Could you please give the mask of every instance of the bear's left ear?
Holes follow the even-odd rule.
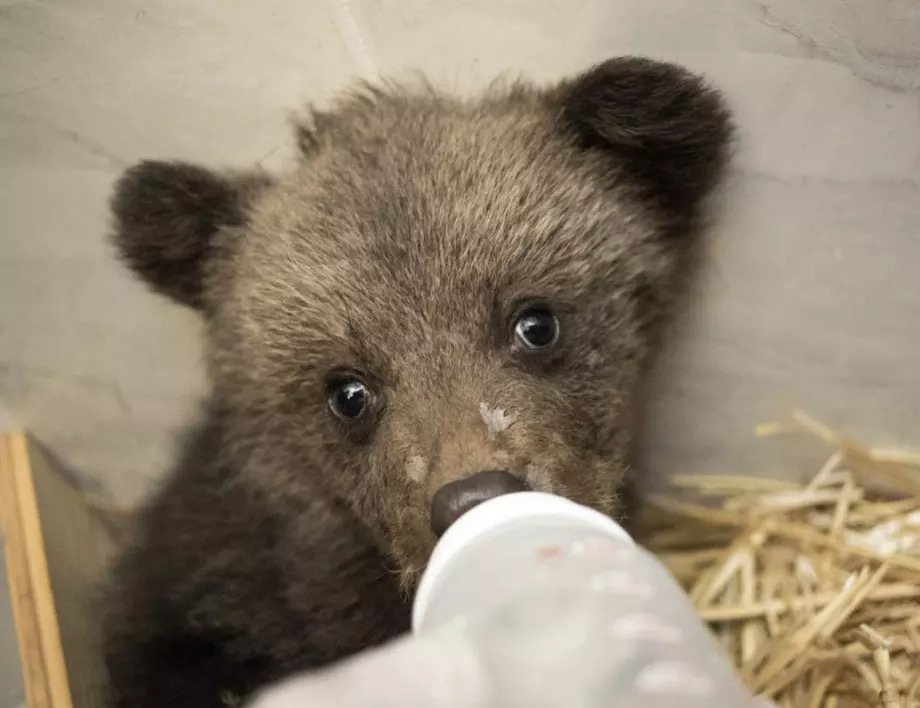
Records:
[[[123,261],[154,290],[192,308],[201,309],[203,305],[203,282],[206,263],[212,252],[215,238],[223,228],[243,225],[252,202],[271,182],[271,177],[261,172],[217,173],[202,167],[181,162],[144,161],[128,169],[117,182],[110,203],[114,226],[113,240]]]
[[[607,61],[556,87],[550,95],[559,113],[559,129],[573,136],[579,146],[585,149],[607,151],[629,178],[637,180],[647,195],[673,219],[694,221],[701,200],[716,186],[723,174],[730,152],[733,130],[729,112],[719,92],[709,86],[699,77],[675,65],[637,57],[624,57]]]

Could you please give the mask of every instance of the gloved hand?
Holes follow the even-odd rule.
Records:
[[[423,638],[410,636],[344,661],[329,669],[289,679],[258,694],[248,708],[480,708],[485,705],[486,681],[473,646],[458,637]]]
[[[472,645],[458,636],[422,637],[409,636],[345,661],[329,669],[292,678],[265,690],[246,708],[483,708],[489,705],[489,691],[484,670]],[[752,699],[750,708],[772,708],[772,704]],[[610,706],[614,708],[618,705],[616,697],[611,697]],[[624,704],[621,708],[636,708]]]

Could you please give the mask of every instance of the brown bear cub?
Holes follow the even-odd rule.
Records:
[[[729,114],[718,92],[680,67],[639,58],[619,58],[547,88],[517,82],[470,99],[452,97],[427,86],[363,87],[298,123],[298,163],[289,174],[213,170],[177,162],[142,162],[119,179],[113,199],[114,239],[124,262],[153,289],[201,312],[205,325],[210,394],[176,467],[144,512],[135,542],[115,567],[105,632],[114,706],[121,708],[212,708],[292,672],[327,664],[408,630],[411,595],[439,533],[468,508],[498,494],[525,488],[554,492],[613,515],[620,514],[642,380],[705,215],[704,203],[724,172],[732,133]]]

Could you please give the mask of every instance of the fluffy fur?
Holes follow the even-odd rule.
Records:
[[[408,599],[435,541],[428,514],[432,497],[444,484],[484,470],[508,470],[538,489],[559,493],[609,514],[622,514],[620,499],[636,424],[637,398],[659,328],[679,291],[680,276],[701,225],[705,200],[725,169],[731,134],[729,116],[718,93],[678,66],[623,57],[545,90],[521,83],[465,101],[426,87],[363,87],[297,124],[300,163],[292,173],[271,177],[255,172],[220,173],[181,163],[141,162],[120,180],[113,201],[115,243],[124,260],[151,288],[202,311],[206,324],[211,396],[179,462],[146,511],[137,540],[115,569],[106,645],[116,707],[218,707],[224,691],[244,696],[267,681],[348,655],[408,629]],[[512,319],[530,301],[551,308],[562,327],[559,345],[543,355],[523,355],[509,344]],[[376,394],[369,414],[357,424],[343,424],[327,408],[328,380],[344,371],[359,375]]]

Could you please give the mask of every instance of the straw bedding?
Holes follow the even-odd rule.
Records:
[[[673,481],[675,494],[648,499],[640,519],[641,541],[659,556],[683,586],[752,691],[788,708],[920,708],[920,455],[862,446],[799,411],[788,424],[760,426],[759,435],[809,434],[828,447],[828,460],[808,482],[802,484],[738,476],[682,477]]]

